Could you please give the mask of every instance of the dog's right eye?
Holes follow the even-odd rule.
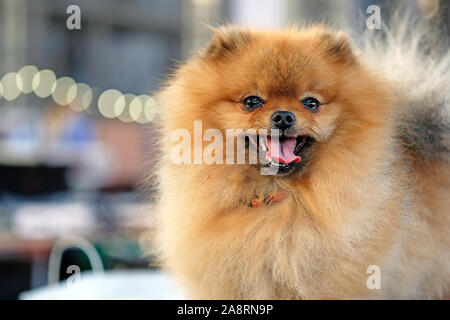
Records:
[[[248,111],[252,111],[264,105],[264,103],[265,103],[263,99],[257,96],[250,96],[246,98],[245,98],[242,103],[243,103],[244,109]]]

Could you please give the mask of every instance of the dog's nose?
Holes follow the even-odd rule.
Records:
[[[271,120],[272,124],[279,129],[283,130],[288,128],[294,125],[296,121],[295,115],[293,113],[286,111],[279,111],[277,112],[276,112],[272,115]]]

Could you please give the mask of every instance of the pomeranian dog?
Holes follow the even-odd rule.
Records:
[[[402,28],[366,38],[365,44],[356,47],[346,34],[321,25],[300,29],[293,28],[281,31],[258,30],[229,26],[216,29],[210,44],[176,71],[158,97],[161,108],[161,158],[158,172],[160,195],[157,207],[156,248],[164,268],[172,273],[186,290],[188,297],[198,299],[303,299],[442,298],[450,292],[450,97],[449,54],[426,39],[431,33]],[[183,161],[174,161],[173,156],[181,140],[172,134],[178,130],[186,132],[190,142],[195,141],[195,122],[201,122],[201,135],[211,128],[224,134],[230,129],[255,130],[266,135],[244,137],[246,157],[254,147],[263,154],[257,162],[231,163],[227,143],[219,144],[215,152],[223,151],[223,157],[214,162],[197,161],[214,139],[204,137],[184,150]],[[274,174],[263,174],[262,169],[275,169]]]

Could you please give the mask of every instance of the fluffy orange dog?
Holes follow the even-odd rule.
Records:
[[[163,266],[175,275],[191,298],[233,299],[440,298],[450,289],[450,197],[449,54],[434,55],[424,48],[421,35],[408,38],[401,34],[388,34],[383,41],[370,40],[370,44],[356,50],[344,34],[321,26],[281,31],[260,31],[229,27],[216,30],[211,45],[179,68],[159,97],[162,111],[162,155],[159,181],[161,193],[158,206],[157,246]],[[247,138],[247,153],[252,145],[264,151],[266,162],[239,164],[173,163],[173,148],[180,142],[173,140],[172,132],[184,128],[194,137],[194,121],[202,121],[203,132],[214,127],[224,133],[228,129],[273,129],[259,143]],[[278,169],[276,175],[261,175],[262,167]],[[193,145],[186,159],[193,159],[199,152]],[[203,150],[212,142],[202,141]]]

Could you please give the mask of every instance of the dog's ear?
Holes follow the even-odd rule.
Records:
[[[210,28],[213,32],[212,40],[210,42],[205,51],[205,55],[212,58],[219,58],[236,52],[247,44],[251,41],[251,36],[249,31],[241,28],[235,27],[222,27],[218,28]]]
[[[347,35],[340,31],[325,31],[320,37],[320,46],[326,56],[329,57],[338,62],[347,63],[354,63],[357,59],[350,41]]]

